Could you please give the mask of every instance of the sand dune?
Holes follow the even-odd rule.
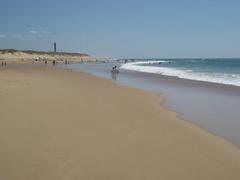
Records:
[[[59,52],[55,53],[51,52],[31,51],[23,51],[13,50],[9,49],[11,50],[0,50],[0,60],[5,61],[6,61],[9,63],[17,63],[21,62],[24,63],[24,62],[28,63],[33,61],[38,62],[36,61],[40,62],[46,60],[51,61],[56,60],[60,62],[64,62],[66,60],[70,62],[85,62],[94,61],[97,59],[93,57],[88,55],[89,54],[73,53]]]

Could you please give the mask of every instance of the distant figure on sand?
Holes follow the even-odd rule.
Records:
[[[52,64],[53,62],[53,67],[56,63],[56,60],[53,60]]]
[[[45,65],[47,65],[47,60],[45,60]]]
[[[117,76],[119,72],[119,69],[118,71],[117,66],[113,66],[115,67],[112,67],[111,74],[112,79],[115,81],[117,80]]]
[[[64,63],[66,64],[70,64],[69,63],[66,59]]]

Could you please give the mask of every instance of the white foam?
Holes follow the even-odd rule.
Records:
[[[229,85],[240,86],[240,75],[238,74],[218,73],[206,73],[194,72],[191,70],[182,70],[174,68],[165,67],[149,66],[143,66],[141,65],[147,64],[166,63],[169,61],[142,61],[140,62],[132,62],[124,64],[119,68],[123,69],[130,70],[141,72],[159,74],[169,76],[173,76],[181,78],[186,79],[201,81],[216,83]]]

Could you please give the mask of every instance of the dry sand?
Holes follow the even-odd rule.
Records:
[[[37,67],[33,68],[27,67],[10,67],[0,70],[0,180],[106,180],[153,180],[157,179],[168,180],[240,180],[240,150],[224,140],[209,133],[196,126],[178,118],[176,114],[165,109],[160,105],[161,99],[155,94],[126,87],[120,87],[108,80],[98,78],[86,74],[51,68]]]

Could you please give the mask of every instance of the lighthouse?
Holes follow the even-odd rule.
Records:
[[[54,42],[54,51],[56,54],[57,51],[56,42]]]

